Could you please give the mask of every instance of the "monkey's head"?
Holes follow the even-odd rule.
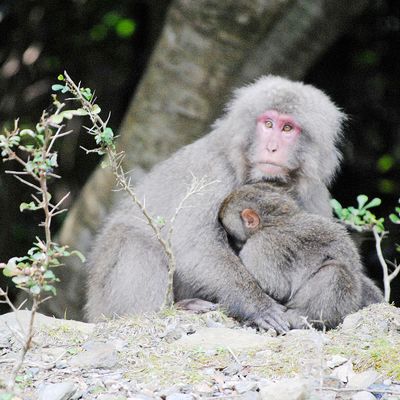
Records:
[[[244,162],[248,167],[248,179],[253,182],[276,179],[285,181],[290,177],[303,177],[329,184],[339,164],[340,154],[335,145],[340,137],[345,116],[325,93],[312,86],[275,76],[264,76],[253,84],[237,90],[233,99],[228,106],[226,115],[217,122],[215,126],[230,134],[227,139],[234,149],[240,149],[242,156],[247,158]],[[239,151],[235,151],[232,157],[240,157]]]
[[[299,208],[295,201],[280,187],[273,191],[272,186],[265,183],[260,183],[256,184],[247,184],[232,192],[223,202],[220,208],[219,215],[219,220],[233,242],[236,248],[240,249],[250,236],[262,229],[269,226],[275,226],[282,223],[287,224],[287,218],[299,212]]]

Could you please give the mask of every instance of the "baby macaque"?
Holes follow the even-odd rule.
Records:
[[[344,227],[327,218],[302,211],[293,198],[284,188],[267,183],[259,183],[245,185],[233,192],[224,200],[219,213],[220,220],[228,234],[232,245],[237,251],[244,265],[259,283],[262,289],[275,300],[287,308],[285,312],[291,328],[301,328],[305,326],[304,316],[316,327],[335,328],[346,315],[354,312],[367,305],[384,301],[379,288],[364,274],[357,250]]]

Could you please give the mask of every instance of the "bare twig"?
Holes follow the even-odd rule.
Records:
[[[391,281],[399,274],[400,270],[400,266],[390,262],[388,262],[385,259],[382,252],[381,243],[386,234],[386,232],[379,233],[376,226],[374,226],[372,231],[375,239],[376,246],[376,250],[378,257],[378,259],[381,265],[383,273],[384,293],[384,297],[386,302],[390,302],[391,286]],[[391,273],[389,272],[388,263],[395,267]]]

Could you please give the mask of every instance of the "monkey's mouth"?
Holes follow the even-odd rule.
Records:
[[[287,168],[281,165],[275,163],[267,162],[257,162],[256,164],[257,168],[263,172],[264,174],[271,175],[287,175],[289,171],[288,170]]]

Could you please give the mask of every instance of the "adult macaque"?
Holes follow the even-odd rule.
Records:
[[[295,201],[282,189],[267,183],[260,183],[252,185],[245,185],[229,195],[222,204],[219,215],[220,220],[239,253],[240,259],[265,292],[287,308],[285,315],[292,329],[304,327],[305,323],[302,317],[306,317],[318,327],[335,328],[345,316],[367,305],[384,301],[380,291],[370,279],[364,275],[358,252],[345,227],[327,218],[300,210]]]
[[[212,181],[218,180],[201,195],[192,196],[175,221],[173,243],[177,266],[174,284],[175,300],[195,297],[221,304],[230,315],[263,328],[274,328],[279,332],[287,330],[289,326],[284,307],[269,296],[231,250],[225,234],[218,221],[219,206],[227,195],[235,189],[250,181],[285,181],[291,187],[301,207],[308,211],[329,217],[331,213],[327,188],[339,164],[339,153],[335,145],[340,135],[344,115],[323,92],[309,85],[273,76],[265,76],[253,84],[237,90],[225,113],[215,124],[209,134],[176,152],[172,157],[154,167],[136,188],[138,196],[146,199],[146,208],[152,216],[162,215],[168,221],[186,192],[192,176],[201,177],[205,175]],[[89,321],[103,315],[115,315],[132,314],[159,309],[165,294],[167,282],[167,267],[166,258],[152,231],[143,219],[140,212],[127,198],[114,210],[98,236],[89,259],[88,296],[86,311]]]

